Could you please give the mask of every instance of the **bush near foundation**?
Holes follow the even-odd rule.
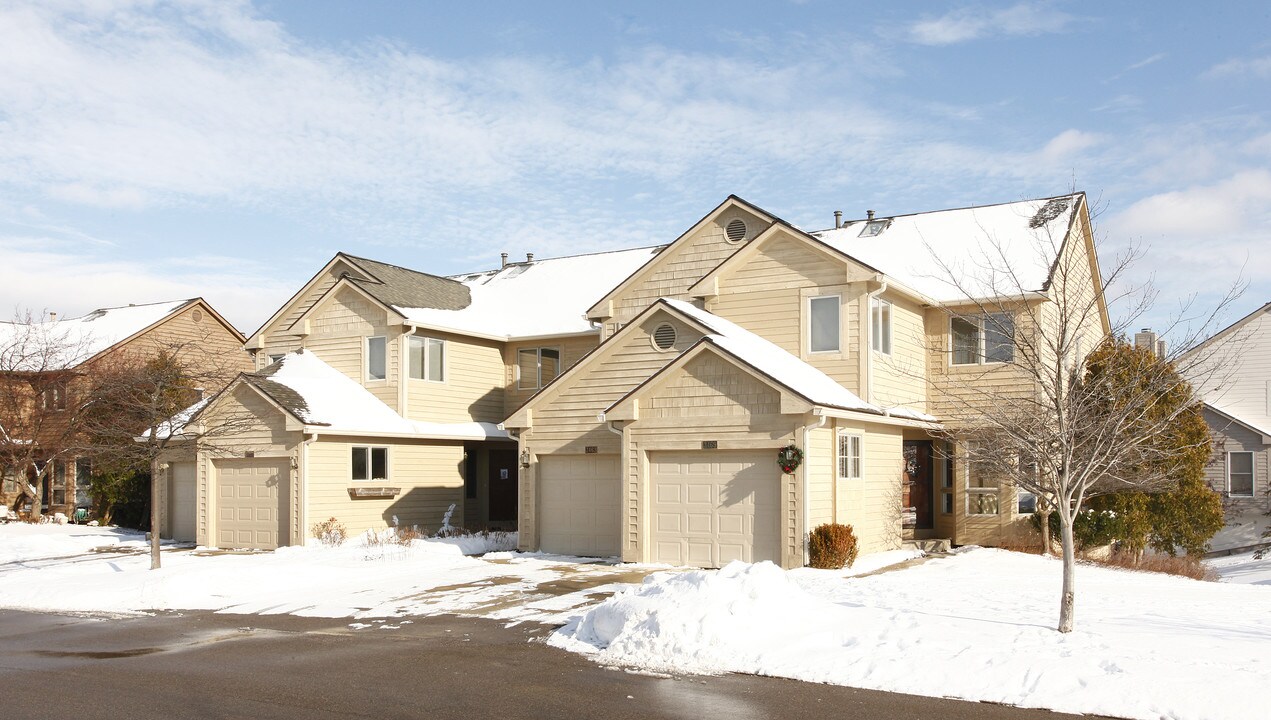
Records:
[[[822,569],[839,569],[853,565],[858,555],[858,542],[851,525],[828,523],[819,526],[812,531],[809,541],[810,567]]]

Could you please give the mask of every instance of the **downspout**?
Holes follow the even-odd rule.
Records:
[[[304,438],[301,443],[299,467],[297,471],[297,484],[300,489],[299,507],[300,541],[301,546],[307,544],[307,538],[305,532],[308,516],[308,487],[307,476],[309,447],[318,437],[317,433],[304,433]]]
[[[807,452],[810,446],[810,435],[813,430],[823,428],[828,420],[828,416],[821,414],[816,425],[812,426],[805,425],[803,431],[803,445],[805,457],[801,466],[802,474],[802,497],[804,530],[803,535],[803,565],[807,565],[809,561],[809,539],[811,530],[810,525],[809,476],[807,465]],[[832,493],[832,497],[836,503],[836,493]],[[833,519],[837,522],[837,516]]]
[[[526,452],[521,443],[521,434],[507,429],[503,423],[498,423],[496,427],[507,434],[510,438],[516,441],[518,450],[516,462],[518,473],[517,491],[516,495],[517,507],[516,515],[518,528],[519,531],[522,525],[523,511],[522,499],[524,494],[521,483],[525,481],[524,472],[527,468],[521,466],[520,456],[522,452]],[[518,540],[518,549],[521,544]],[[519,535],[524,538],[524,533]],[[536,527],[536,534],[538,530]]]
[[[872,339],[874,327],[873,300],[879,296],[888,289],[888,281],[883,279],[878,289],[865,295],[867,299],[868,335],[866,345],[866,402],[874,405],[873,362],[873,354]]]

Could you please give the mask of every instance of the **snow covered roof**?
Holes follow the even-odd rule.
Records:
[[[258,373],[242,375],[243,379],[261,391],[306,425],[317,426],[324,432],[464,439],[508,439],[508,435],[491,423],[478,422],[460,423],[431,423],[415,421],[404,418],[358,383],[321,360],[311,352],[302,350],[288,354]]]
[[[472,302],[461,310],[394,305],[408,320],[430,327],[505,339],[511,339],[584,333],[592,331],[593,327],[585,316],[586,311],[607,292],[660,252],[661,246],[513,263],[496,270],[452,276],[470,290]]]
[[[661,298],[660,302],[689,317],[712,331],[700,341],[712,344],[816,405],[846,410],[857,411],[936,423],[936,418],[909,408],[885,408],[865,401],[821,371],[767,340],[725,319],[680,300]],[[619,400],[607,409],[612,409],[623,400]]]
[[[65,356],[55,363],[43,362],[39,370],[63,369],[77,365],[148,328],[185,308],[198,299],[187,299],[165,302],[98,309],[76,318],[62,318],[28,326],[18,323],[0,322],[0,343],[18,342],[28,329],[39,338],[38,342],[51,347],[56,346],[66,349]]]
[[[966,299],[968,293],[950,284],[943,260],[967,282],[987,256],[995,258],[1000,250],[1003,262],[1018,274],[1018,287],[1011,290],[1036,291],[1045,290],[1056,255],[1066,237],[1082,195],[1077,194],[983,206],[850,221],[844,227],[814,232],[810,234],[833,249],[848,255],[889,276],[910,289],[941,303]],[[979,298],[1005,294],[976,286],[964,288]],[[871,224],[882,229],[875,234],[869,232]]]

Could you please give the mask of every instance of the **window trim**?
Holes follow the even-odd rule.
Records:
[[[42,409],[50,411],[61,411],[67,409],[67,383],[63,380],[55,380],[45,387],[41,393],[41,403]]]
[[[350,482],[388,482],[392,474],[391,470],[389,446],[375,445],[350,445]],[[353,457],[359,450],[366,451],[366,460],[365,464],[368,477],[364,478],[353,477],[353,470],[352,465]],[[375,478],[373,470],[374,465],[373,454],[377,450],[384,450],[384,478]]]
[[[808,296],[805,306],[807,322],[806,340],[808,354],[828,354],[841,353],[843,346],[843,327],[842,294],[829,294],[824,295]],[[816,300],[834,299],[835,316],[836,344],[834,348],[821,350],[814,349],[813,336],[813,323],[812,306]]]
[[[1252,498],[1256,497],[1256,453],[1253,451],[1242,450],[1240,451],[1226,451],[1225,468],[1227,496],[1233,498]],[[1245,454],[1250,456],[1250,492],[1247,494],[1235,494],[1232,490],[1231,478],[1232,474],[1231,456],[1237,454]]]
[[[894,303],[877,296],[872,296],[870,306],[870,344],[871,350],[885,356],[891,356],[893,348]],[[887,309],[886,323],[881,322],[882,310],[885,305]]]
[[[967,457],[964,483],[965,497],[965,509],[967,517],[981,518],[1002,517],[1002,505],[1003,483],[1000,479],[996,487],[980,487],[971,485],[975,473],[974,464],[970,457]],[[997,513],[972,513],[970,499],[974,495],[980,496],[989,495],[996,497]]]
[[[863,478],[864,451],[863,446],[864,434],[855,430],[839,430],[836,437],[835,461],[837,478],[841,480],[859,480]],[[843,450],[843,439],[849,439],[849,453],[844,457]],[[848,474],[843,474],[845,457],[848,462]],[[852,473],[852,459],[855,459],[855,474]],[[855,445],[855,457],[851,454],[852,445]]]
[[[542,354],[544,350],[556,350],[557,371],[552,381],[563,372],[562,361],[562,351],[561,346],[549,345],[547,346],[540,346],[522,347],[517,349],[516,362],[517,390],[539,390],[551,381],[544,382],[542,376]],[[537,385],[526,385],[524,375],[522,371],[520,359],[521,352],[534,351],[537,359]]]
[[[439,384],[444,384],[448,375],[448,344],[445,338],[413,334],[408,336],[407,345],[407,370],[406,375],[408,379]],[[441,350],[441,366],[439,379],[429,379],[429,371],[431,367],[428,358],[428,347],[431,342],[439,343]],[[414,351],[414,345],[418,342],[421,347],[421,367],[422,377],[413,376],[413,362],[412,355]]]
[[[376,335],[372,336],[368,336],[364,339],[363,346],[364,357],[363,362],[364,378],[366,382],[386,382],[388,378],[388,344],[386,335]],[[384,368],[383,377],[374,377],[371,372],[371,342],[378,339],[383,341],[384,345],[384,357],[383,355]]]
[[[1011,346],[1012,360],[986,360],[986,353],[987,332],[985,326],[986,319],[993,315],[1005,315],[1011,318],[1013,332],[1016,332],[1015,321],[1015,313],[1004,311],[996,313],[984,313],[972,315],[951,315],[947,325],[947,329],[949,341],[948,354],[948,362],[950,367],[967,367],[989,365],[1007,365],[1014,362],[1015,346]],[[957,350],[955,346],[953,324],[957,319],[977,326],[977,349],[975,353],[976,361],[968,363],[955,362]]]

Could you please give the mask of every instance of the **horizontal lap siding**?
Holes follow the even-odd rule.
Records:
[[[402,527],[418,526],[431,532],[438,529],[449,506],[456,505],[451,524],[460,525],[464,516],[463,481],[463,446],[460,442],[402,443],[378,443],[355,439],[323,439],[311,444],[308,449],[307,488],[308,517],[311,523],[334,517],[352,534],[391,527],[395,515]],[[368,446],[389,447],[389,478],[385,481],[351,481],[351,447]],[[401,489],[395,498],[350,499],[349,487],[387,486]]]
[[[518,377],[518,353],[521,348],[531,348],[554,347],[561,351],[561,373],[570,368],[596,347],[599,341],[599,335],[511,344],[506,347],[502,361],[503,365],[503,381],[506,387],[504,405],[504,416],[509,415],[527,401],[537,392],[536,388],[520,388]]]
[[[821,525],[835,522],[835,505],[836,459],[834,430],[828,427],[809,430],[807,445],[805,449],[804,470],[808,478],[808,487],[809,531]]]
[[[732,208],[677,246],[669,248],[653,260],[641,278],[613,299],[615,314],[614,321],[625,324],[660,297],[687,299],[685,294],[688,289],[744,244],[728,243],[723,230],[732,219],[742,219],[748,226],[747,238],[752,238],[767,227],[767,223],[739,208]]]
[[[391,408],[398,409],[398,385],[400,354],[399,331],[389,327],[386,313],[356,292],[345,288],[326,303],[310,321],[311,333],[304,341],[305,348],[311,351],[321,360],[360,384]],[[370,381],[365,379],[365,340],[373,336],[384,336],[386,340],[386,381]]]
[[[1213,455],[1205,468],[1206,482],[1216,491],[1223,494],[1229,507],[1237,511],[1268,510],[1269,473],[1268,458],[1271,454],[1261,435],[1210,411],[1205,411],[1204,415],[1213,436]],[[1246,451],[1253,452],[1254,485],[1252,498],[1227,497],[1227,452]]]
[[[773,239],[743,264],[721,280],[720,294],[709,304],[710,311],[735,323],[775,344],[820,370],[851,390],[858,391],[860,372],[858,354],[861,334],[859,298],[863,285],[846,283],[846,273],[843,263],[811,249],[804,244],[790,239]],[[807,322],[805,317],[808,298],[820,295],[841,295],[841,352],[809,354],[805,341]]]
[[[862,435],[862,477],[858,479],[836,479],[838,495],[837,502],[839,522],[853,526],[861,553],[876,552],[899,548],[901,541],[901,528],[903,437],[901,428],[853,423],[839,420],[834,431]]]
[[[478,421],[498,423],[504,418],[503,358],[500,343],[468,338],[451,334],[420,331],[417,336],[443,339],[446,343],[445,378],[441,383],[412,378],[407,379],[407,418],[421,421],[455,423]],[[402,336],[402,343],[406,348],[404,353],[408,354],[409,336]]]
[[[216,320],[201,302],[186,308],[120,348],[124,352],[152,355],[162,350],[178,355],[182,361],[195,368],[199,375],[223,376],[222,387],[239,373],[253,370],[251,358],[236,335]],[[193,317],[195,312],[201,313],[201,320],[195,321]],[[221,388],[207,388],[209,393]]]
[[[290,329],[293,324],[319,301],[338,281],[346,273],[356,278],[364,277],[363,273],[342,260],[334,263],[330,269],[321,277],[316,279],[307,292],[291,301],[279,318],[261,330],[262,343],[264,347],[269,347],[273,338],[278,337],[277,343],[284,345],[288,344],[296,337]]]
[[[895,295],[885,295],[884,298],[892,303],[892,333],[891,354],[873,353],[873,401],[886,407],[903,406],[927,412],[927,340],[923,308],[915,303]],[[872,341],[867,330],[864,334],[863,344],[868,344]]]

